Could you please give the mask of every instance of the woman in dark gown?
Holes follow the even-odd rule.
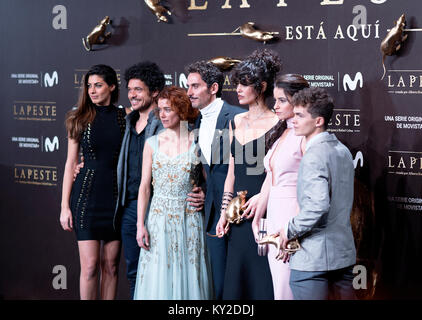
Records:
[[[273,286],[267,257],[258,255],[256,242],[252,229],[253,212],[246,216],[246,220],[238,224],[230,224],[229,230],[225,229],[228,222],[223,214],[229,201],[238,191],[247,190],[246,199],[249,199],[260,192],[260,188],[266,176],[263,161],[266,152],[265,139],[278,122],[278,118],[265,103],[266,98],[272,95],[274,84],[274,77],[280,69],[280,59],[274,52],[267,50],[257,50],[236,66],[232,74],[232,80],[237,86],[239,104],[249,106],[248,112],[236,115],[230,126],[231,146],[231,157],[227,176],[225,182],[221,212],[221,216],[215,232],[221,237],[227,234],[228,238],[228,250],[223,295],[223,299],[274,299]]]
[[[101,274],[101,282],[100,293],[102,299],[114,299],[117,286],[117,274],[120,252],[120,233],[114,229],[113,220],[116,203],[117,189],[116,173],[118,156],[125,127],[124,110],[116,108],[113,104],[117,102],[119,93],[117,75],[111,67],[104,65],[97,65],[92,67],[84,77],[84,84],[76,109],[69,112],[66,121],[66,128],[68,132],[68,151],[63,181],[62,198],[60,222],[64,230],[70,231],[75,230],[78,244],[81,267],[80,280],[80,293],[81,299],[95,299],[97,294],[99,269]],[[78,161],[78,156],[80,149],[84,157],[84,165],[73,183],[73,173]]]

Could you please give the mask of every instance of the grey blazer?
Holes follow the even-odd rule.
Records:
[[[356,264],[356,252],[350,220],[350,215],[353,203],[354,169],[352,156],[349,150],[332,134],[326,132],[318,135],[309,141],[299,167],[297,189],[297,197],[300,210],[299,214],[290,220],[288,224],[287,235],[288,239],[299,238],[302,248],[290,257],[290,269],[305,271],[325,271],[341,269]]]
[[[116,227],[116,218],[119,212],[119,208],[124,207],[126,199],[127,180],[128,156],[128,151],[130,139],[130,130],[131,126],[130,123],[132,118],[137,111],[133,111],[125,117],[126,121],[126,128],[123,139],[118,160],[117,171],[117,199],[114,217],[113,222],[114,227]],[[154,111],[151,111],[148,117],[147,124],[145,128],[145,141],[150,137],[159,133],[163,128],[161,121],[154,115]]]

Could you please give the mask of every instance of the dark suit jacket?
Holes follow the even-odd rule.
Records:
[[[211,163],[208,164],[199,149],[199,153],[206,175],[206,195],[204,207],[205,215],[205,220],[204,222],[205,230],[208,231],[212,224],[214,212],[211,212],[213,205],[219,215],[221,200],[224,189],[224,183],[226,178],[230,156],[229,124],[236,114],[248,111],[239,107],[231,105],[226,102],[225,101],[217,119],[211,150]],[[201,118],[201,114],[195,122],[195,128],[199,128]]]

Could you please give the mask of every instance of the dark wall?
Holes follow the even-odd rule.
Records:
[[[65,114],[76,103],[81,77],[90,66],[100,63],[110,64],[121,76],[128,66],[142,60],[156,61],[166,74],[167,84],[185,85],[184,65],[197,60],[223,56],[241,59],[257,48],[268,48],[277,51],[283,60],[283,72],[304,74],[313,85],[326,87],[335,99],[336,110],[330,128],[350,149],[357,162],[353,219],[360,264],[367,268],[369,280],[376,279],[375,297],[421,297],[417,290],[422,284],[421,238],[422,214],[421,180],[422,168],[421,112],[422,74],[419,51],[422,47],[422,32],[411,31],[397,56],[386,57],[386,77],[382,80],[382,58],[379,48],[381,42],[398,17],[405,12],[408,28],[420,28],[421,5],[418,1],[367,0],[355,1],[255,0],[207,1],[207,9],[193,10],[193,5],[202,6],[206,0],[165,2],[171,9],[170,23],[158,23],[142,0],[108,1],[52,1],[3,0],[0,4],[0,66],[2,106],[0,110],[1,153],[0,160],[1,179],[0,222],[0,295],[7,299],[78,299],[79,260],[74,233],[63,232],[58,222],[60,210],[61,188],[67,145],[64,123]],[[213,35],[193,36],[189,34],[230,33],[247,21],[254,21],[261,30],[279,31],[279,40],[265,44],[236,35]],[[105,44],[88,53],[82,45],[82,40],[106,14],[112,19],[112,38]],[[53,267],[63,265],[67,271],[67,290],[53,289]],[[128,299],[128,289],[122,260],[118,298]],[[222,97],[237,105],[234,89],[227,77]],[[125,84],[122,79],[120,105],[129,106]],[[353,24],[368,24],[363,32]],[[366,290],[362,297],[373,296]],[[222,8],[228,2],[232,8]]]

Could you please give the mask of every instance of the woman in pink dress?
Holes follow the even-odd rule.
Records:
[[[258,241],[259,221],[267,211],[267,234],[275,234],[286,224],[289,219],[298,213],[298,207],[296,197],[296,187],[299,164],[304,152],[305,142],[304,137],[295,135],[293,125],[293,106],[289,103],[293,94],[309,85],[305,79],[299,75],[292,74],[280,75],[276,80],[275,87],[273,92],[275,100],[274,110],[280,120],[276,130],[269,137],[269,150],[264,159],[264,163],[267,174],[260,193],[246,202],[244,215],[255,214],[252,226],[256,241]],[[289,264],[276,259],[278,252],[274,246],[269,245],[268,256],[273,283],[275,300],[292,300],[293,296],[289,284],[290,273]]]

